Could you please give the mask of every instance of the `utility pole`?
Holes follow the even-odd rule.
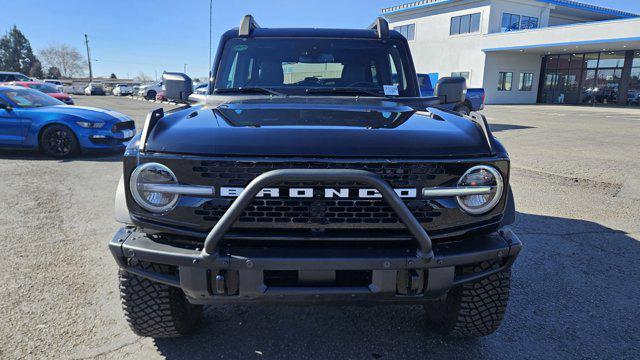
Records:
[[[85,34],[85,42],[86,46],[87,56],[89,71],[89,76],[90,82],[93,82],[92,69],[92,67],[90,55],[89,43],[87,34]]]
[[[187,74],[186,73],[187,63],[186,65],[186,63],[184,64],[183,73]]]
[[[209,13],[209,64],[208,62],[209,70],[209,80],[208,78],[209,87],[208,85],[209,90],[209,94],[211,94],[211,89],[213,88],[213,84],[212,61],[212,33],[213,11],[213,0],[210,0]]]

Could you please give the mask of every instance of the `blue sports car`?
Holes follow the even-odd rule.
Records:
[[[113,150],[124,149],[127,143],[135,134],[135,124],[129,117],[117,112],[95,108],[66,105],[62,102],[39,91],[23,87],[0,86],[0,148],[11,148],[41,149],[47,155],[59,158],[73,156],[81,151],[98,150]]]

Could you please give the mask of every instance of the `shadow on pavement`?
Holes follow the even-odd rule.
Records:
[[[519,130],[535,128],[536,127],[519,125],[505,124],[497,124],[489,123],[489,125],[491,132],[497,132],[513,130]]]
[[[526,246],[514,266],[510,304],[503,325],[494,335],[480,339],[463,340],[441,337],[426,323],[421,306],[315,307],[231,305],[205,308],[204,322],[196,333],[180,339],[159,339],[154,342],[158,351],[168,359],[224,358],[229,359],[263,358],[268,359],[399,359],[486,359],[541,358],[556,359],[613,358],[633,358],[640,344],[637,320],[640,316],[638,280],[640,276],[640,249],[638,241],[626,234],[589,221],[520,213],[515,229]]]
[[[57,161],[62,163],[79,161],[102,162],[118,162],[122,161],[123,151],[111,152],[94,152],[78,155],[68,158],[61,159],[49,157],[38,151],[30,150],[8,150],[2,149],[0,152],[0,159],[15,160],[40,161],[45,161],[50,160]]]

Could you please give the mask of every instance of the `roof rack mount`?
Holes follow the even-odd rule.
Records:
[[[243,19],[239,28],[238,35],[241,37],[248,37],[254,29],[256,29],[260,27],[257,23],[252,15],[246,15]]]
[[[370,29],[375,30],[379,38],[382,39],[389,38],[389,25],[386,19],[382,17],[378,17],[374,22],[370,28]]]

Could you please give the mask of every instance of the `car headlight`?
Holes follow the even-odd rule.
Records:
[[[150,190],[148,185],[173,185],[178,184],[177,178],[169,168],[161,164],[155,163],[147,163],[137,167],[132,173],[130,179],[130,191],[135,201],[143,208],[149,211],[157,213],[161,213],[169,211],[174,208],[180,195],[159,192]]]
[[[504,186],[503,179],[499,171],[490,166],[479,165],[471,168],[462,176],[458,182],[458,187],[490,187],[491,191],[488,194],[459,196],[456,198],[459,206],[466,212],[473,215],[478,215],[486,213],[492,210],[498,203],[502,196]]]
[[[103,122],[91,122],[83,121],[79,121],[75,123],[84,128],[91,128],[98,129],[96,128],[101,128],[106,124]]]

